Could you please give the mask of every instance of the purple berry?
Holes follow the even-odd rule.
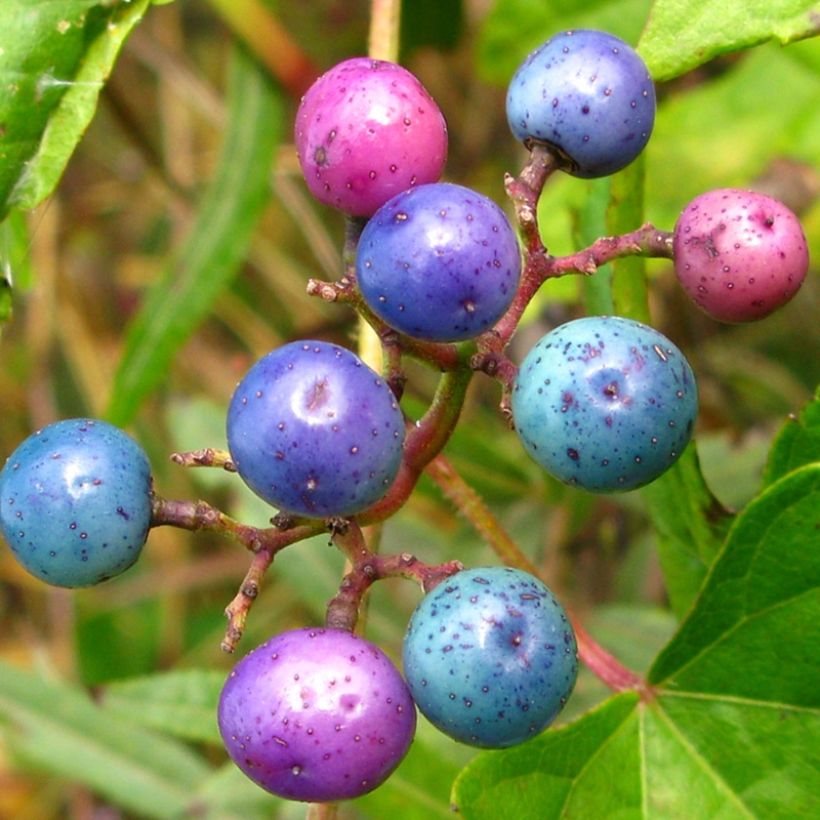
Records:
[[[237,386],[228,410],[227,433],[229,451],[241,477],[255,493],[284,512],[319,518],[354,515],[382,497],[394,480],[401,461],[404,432],[403,416],[394,397],[384,380],[349,350],[319,340],[285,344],[258,361]]]
[[[529,352],[519,368],[512,395],[512,411],[517,433],[532,458],[560,481],[596,492],[627,491],[651,482],[677,461],[692,434],[697,412],[697,389],[692,369],[679,349],[661,333],[641,323],[620,317],[592,316],[565,323],[544,336]]]
[[[504,566],[463,570],[442,583],[424,597],[410,619],[403,647],[403,666],[410,690],[420,711],[441,731],[465,744],[489,748],[509,747],[530,739],[549,725],[561,710],[574,686],[578,667],[575,635],[563,609],[543,582],[525,572]]]
[[[0,530],[19,562],[33,575],[50,584],[65,587],[82,587],[96,584],[121,573],[136,562],[145,543],[151,522],[152,496],[150,467],[143,449],[123,431],[103,421],[83,418],[56,422],[31,435],[13,452],[0,473]]]
[[[737,323],[761,319],[788,302],[798,291],[808,270],[809,258],[806,239],[798,218],[781,202],[763,194],[737,189],[717,189],[698,196],[687,205],[676,223],[673,243],[676,274],[683,288],[702,310],[718,321]]]
[[[369,216],[394,195],[415,185],[436,181],[442,173],[447,153],[447,131],[445,121],[436,103],[416,77],[404,68],[394,63],[359,57],[341,62],[320,77],[304,95],[296,115],[295,137],[298,156],[307,185],[317,199],[350,215]]]
[[[557,34],[529,55],[517,70],[509,85],[506,104],[508,121],[513,134],[527,145],[536,142],[546,143],[558,149],[566,171],[574,176],[592,178],[609,175],[623,168],[635,159],[647,143],[653,128],[656,102],[653,82],[646,66],[640,56],[627,44],[613,35],[601,31],[580,29]]]
[[[383,652],[371,642],[344,630],[304,628],[282,633],[253,650],[238,663],[225,683],[218,706],[219,728],[229,755],[244,773],[263,788],[286,799],[314,802],[328,802],[356,797],[375,789],[391,774],[407,752],[415,734],[416,714],[411,696],[398,670]]]
[[[394,329],[411,336],[434,341],[453,341],[471,338],[490,328],[504,313],[515,295],[521,272],[520,250],[515,233],[503,211],[490,199],[465,187],[448,183],[431,183],[400,193],[379,209],[365,226],[360,238],[356,261],[357,279],[364,299],[374,312]]]

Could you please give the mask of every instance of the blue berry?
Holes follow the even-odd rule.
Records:
[[[352,798],[368,792],[382,783],[402,760],[415,735],[416,711],[405,681],[389,658],[373,643],[344,630],[301,628],[279,634],[249,653],[237,664],[224,685],[218,707],[218,723],[228,753],[241,770],[264,789],[288,799],[315,802],[326,802]]]
[[[11,455],[0,473],[0,529],[19,562],[33,575],[50,584],[66,587],[82,587],[96,584],[119,574],[135,563],[143,547],[150,527],[152,500],[150,465],[142,448],[121,430],[103,421],[88,419],[69,419],[48,425],[25,440]]]
[[[692,369],[679,349],[664,335],[644,324],[620,317],[592,316],[568,322],[545,335],[529,352],[520,366],[512,394],[512,413],[518,435],[533,459],[563,482],[597,492],[630,490],[653,481],[676,461],[690,439],[697,413],[697,389]]]
[[[288,343],[259,360],[237,386],[227,413],[227,435],[229,451],[241,477],[255,493],[284,512],[318,518],[354,515],[382,497],[394,480],[401,461],[404,432],[403,416],[394,397],[384,380],[347,349],[320,340]]]
[[[515,295],[521,272],[520,250],[515,233],[503,211],[490,199],[465,187],[448,183],[431,183],[404,192],[394,197],[378,210],[365,227],[360,238],[356,261],[356,274],[363,297],[372,310],[391,327],[409,336],[434,341],[455,341],[471,338],[490,328],[504,313]]]
[[[423,598],[410,619],[403,646],[403,667],[410,691],[420,711],[442,732],[465,744],[488,748],[508,747],[526,741],[546,728],[562,709],[574,686],[578,667],[575,635],[563,609],[543,582],[523,571],[502,566],[463,570],[442,583]]]
[[[513,134],[527,145],[536,142],[546,143],[560,150],[566,171],[578,177],[591,178],[609,175],[623,168],[635,159],[647,143],[654,124],[656,102],[653,82],[646,66],[640,56],[625,42],[606,32],[580,29],[556,35],[530,54],[517,70],[509,85],[506,104],[508,121]]]

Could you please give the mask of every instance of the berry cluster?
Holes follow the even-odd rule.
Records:
[[[285,344],[256,363],[237,386],[227,413],[228,452],[208,450],[174,456],[179,463],[223,466],[279,511],[270,530],[242,526],[204,506],[167,501],[154,494],[146,455],[126,434],[100,421],[81,419],[55,423],[22,442],[0,472],[0,528],[11,549],[28,570],[48,583],[72,587],[98,583],[123,571],[136,560],[152,524],[228,530],[254,550],[254,563],[229,613],[228,649],[235,644],[260,578],[280,548],[325,530],[352,564],[329,607],[325,627],[296,629],[273,637],[240,660],[226,682],[219,705],[219,725],[228,754],[260,786],[291,800],[332,801],[361,795],[384,782],[413,742],[417,708],[441,731],[467,745],[498,748],[525,742],[553,722],[574,687],[580,643],[564,609],[539,579],[522,568],[425,564],[411,555],[377,555],[369,550],[360,527],[387,519],[405,503],[423,469],[432,468],[456,424],[470,377],[480,371],[500,381],[503,402],[525,451],[558,480],[596,493],[627,491],[654,481],[677,461],[692,436],[697,414],[697,388],[691,367],[673,342],[646,324],[616,316],[588,316],[560,325],[542,337],[517,366],[507,357],[507,345],[535,291],[551,276],[589,272],[614,257],[637,253],[671,258],[683,288],[710,315],[727,323],[759,319],[792,298],[809,266],[805,238],[794,214],[767,196],[737,189],[708,192],[685,207],[672,233],[646,229],[601,241],[575,256],[554,258],[539,241],[535,205],[549,174],[561,170],[584,179],[611,174],[635,160],[650,138],[655,116],[655,91],[645,64],[627,44],[605,32],[578,29],[552,37],[525,60],[510,82],[506,103],[511,132],[530,150],[530,162],[518,179],[507,180],[525,247],[502,209],[481,193],[440,180],[448,150],[444,115],[416,77],[397,64],[363,58],[350,59],[329,70],[306,92],[296,116],[295,143],[306,183],[316,198],[348,215],[349,264],[338,282],[310,282],[309,293],[353,306],[377,331],[385,358],[381,376],[349,349],[314,339]],[[372,581],[391,576],[413,578],[426,593],[409,621],[403,647],[403,676],[381,649],[353,632],[361,599]],[[425,416],[411,423],[400,409],[406,355],[442,371],[439,388]]]

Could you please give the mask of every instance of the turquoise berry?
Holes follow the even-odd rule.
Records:
[[[123,431],[103,421],[83,418],[60,421],[47,426],[27,438],[11,455],[0,473],[0,529],[17,559],[31,574],[50,584],[66,587],[90,586],[117,575],[131,566],[139,557],[150,527],[152,503],[150,466],[142,448]]]
[[[410,619],[403,645],[403,666],[408,685],[419,710],[442,732],[463,743],[484,748],[499,748],[517,745],[537,735],[553,721],[566,702],[574,686],[578,668],[576,638],[563,608],[543,582],[522,570],[505,567],[486,567],[463,570],[441,583],[423,598]]]

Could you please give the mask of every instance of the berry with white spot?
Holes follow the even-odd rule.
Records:
[[[555,719],[573,690],[578,668],[576,638],[565,612],[550,590],[538,579],[528,573],[508,567],[487,567],[460,571],[436,587],[421,600],[410,620],[403,644],[403,668],[411,693],[420,711],[441,731],[464,744],[487,748],[499,748],[517,745],[537,735]]]
[[[443,170],[447,153],[447,127],[439,107],[418,79],[406,69],[391,62],[359,57],[343,61],[322,75],[304,95],[296,115],[295,138],[298,157],[308,188],[318,200],[353,216],[370,216],[391,197],[408,188],[438,180]]]
[[[350,350],[322,341],[300,341],[287,344],[262,357],[247,373],[235,390],[227,413],[227,437],[229,452],[240,476],[255,493],[283,512],[317,518],[341,517],[356,514],[381,498],[392,484],[401,462],[404,433],[403,415],[387,383]]]
[[[639,322],[616,316],[590,316],[565,323],[545,335],[529,352],[519,368],[512,394],[512,414],[518,436],[533,459],[559,480],[595,492],[613,492],[633,489],[653,481],[676,461],[691,438],[697,413],[697,387],[692,369],[680,350],[660,332]]]
[[[245,656],[232,671],[223,688],[218,707],[218,725],[228,753],[239,768],[262,788],[287,799],[312,802],[329,802],[357,797],[374,789],[392,773],[406,753],[414,737],[417,716],[408,688],[394,664],[376,645],[345,630],[301,628],[277,635]]]

